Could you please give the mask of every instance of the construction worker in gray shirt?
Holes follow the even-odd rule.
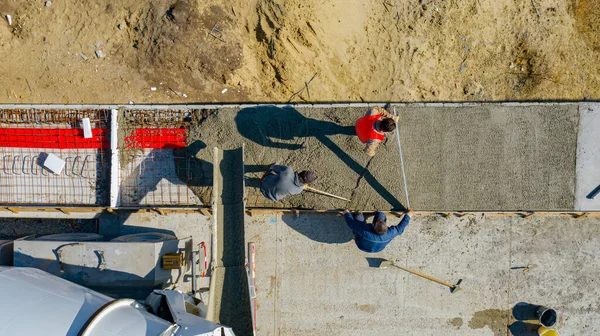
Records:
[[[282,165],[273,164],[265,173],[261,179],[260,191],[267,199],[274,201],[278,201],[289,195],[294,195],[299,194],[304,190],[304,186],[315,181],[317,177],[315,173],[311,171],[302,171],[297,173],[290,167]]]

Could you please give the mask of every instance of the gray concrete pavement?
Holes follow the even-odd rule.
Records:
[[[513,318],[513,309],[518,302],[551,306],[559,312],[559,330],[562,335],[594,335],[600,333],[600,326],[594,323],[600,316],[600,287],[595,281],[600,275],[600,263],[596,257],[600,252],[600,219],[591,218],[577,219],[562,217],[550,217],[526,219],[505,217],[467,216],[460,218],[416,217],[403,235],[397,238],[381,253],[370,255],[359,251],[351,240],[352,236],[340,217],[329,215],[301,215],[298,219],[290,215],[246,217],[246,239],[257,243],[257,259],[258,327],[261,335],[298,335],[317,334],[352,335],[507,335],[507,327],[520,328],[530,326]],[[375,269],[368,266],[366,256],[395,259],[406,266],[450,282],[462,279],[463,291],[451,295],[447,288],[397,269]],[[529,264],[537,265],[528,272],[516,268]]]

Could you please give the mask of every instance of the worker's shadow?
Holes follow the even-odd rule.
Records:
[[[309,216],[297,216],[293,214],[284,214],[282,217],[283,222],[287,224],[292,229],[312,240],[322,243],[333,244],[341,244],[346,243],[354,238],[352,232],[348,227],[343,218],[332,214],[316,214]]]
[[[290,142],[296,139],[314,137],[318,140],[358,175],[362,177],[377,193],[391,205],[393,210],[405,210],[404,206],[367,170],[330,139],[327,136],[340,134],[355,137],[355,131],[354,126],[343,126],[333,122],[319,120],[306,117],[292,107],[259,106],[242,109],[238,112],[235,118],[238,131],[241,135],[261,146],[281,149],[296,150],[304,148],[302,144]],[[348,184],[353,182],[344,181]]]
[[[175,166],[178,178],[188,186],[205,205],[210,205],[210,201],[212,197],[212,191],[207,189],[207,187],[212,187],[213,183],[213,163],[205,160],[197,158],[199,152],[206,149],[207,145],[202,140],[197,140],[185,148],[174,149],[174,156]],[[265,172],[271,165],[244,165],[245,172]],[[260,187],[260,179],[246,178],[246,186]]]
[[[192,191],[202,202],[205,206],[210,206],[212,195],[210,188],[213,184],[213,163],[205,160],[199,159],[197,156],[200,151],[206,149],[207,145],[202,140],[198,140],[184,148],[178,148],[174,149],[174,159],[175,167],[178,178],[188,186]]]
[[[121,182],[122,189],[120,202],[125,205],[138,204],[144,204],[147,196],[153,199],[157,197],[176,204],[187,204],[188,200],[183,198],[187,195],[162,195],[171,192],[168,190],[161,190],[160,196],[156,193],[162,180],[166,180],[170,184],[176,186],[186,184],[205,206],[210,200],[211,191],[206,188],[212,186],[212,163],[198,159],[194,156],[206,146],[203,142],[198,141],[187,147],[171,149],[154,149],[145,155],[144,159],[137,165],[130,159],[122,164],[129,172]]]
[[[212,186],[212,163],[196,159],[192,160],[188,153],[192,152],[196,154],[199,150],[207,146],[200,142],[185,148],[178,149],[162,148],[154,148],[146,154],[138,150],[122,151],[121,165],[126,174],[121,173],[122,178],[119,196],[119,203],[125,206],[152,206],[152,201],[156,199],[163,201],[168,201],[180,203],[185,203],[188,199],[183,199],[184,195],[177,194],[163,196],[163,192],[170,193],[170,186],[195,185],[190,190],[204,204],[210,204],[211,189],[207,187]],[[115,214],[102,214],[99,226],[99,233],[109,239],[125,234],[153,232],[158,232],[175,235],[173,231],[154,227],[132,226],[125,224],[133,212],[123,211]],[[169,181],[167,187],[160,182],[164,180]],[[193,168],[194,172],[188,173],[187,168]],[[143,155],[143,160],[136,159]],[[156,192],[160,189],[160,193]]]

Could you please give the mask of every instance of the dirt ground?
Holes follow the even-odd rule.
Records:
[[[418,0],[388,0],[378,1],[336,0],[330,1],[308,0],[271,1],[263,0],[134,0],[81,2],[76,0],[57,0],[46,6],[43,0],[0,0],[0,103],[145,103],[268,101],[286,102],[316,74],[309,86],[293,101],[450,101],[483,100],[600,99],[600,65],[597,61],[600,49],[600,3],[595,0]],[[6,15],[11,15],[12,25],[7,24]]]

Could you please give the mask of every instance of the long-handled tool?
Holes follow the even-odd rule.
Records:
[[[402,174],[403,178],[404,186],[406,201],[407,209],[411,209],[408,196],[407,183],[404,165],[403,160],[403,156],[402,152],[400,136],[399,129],[398,124],[395,130],[398,147],[400,160]],[[398,117],[398,115],[394,105],[393,110],[395,116]]]
[[[417,271],[409,269],[399,265],[395,264],[395,262],[390,260],[383,260],[378,267],[384,269],[393,266],[401,269],[405,271],[424,278],[442,285],[446,286],[450,288],[450,292],[453,293],[463,289],[459,286],[463,279],[459,279],[456,285],[453,285],[443,281],[434,278]]]
[[[316,189],[308,186],[309,185],[304,185],[304,188],[305,190],[320,194],[334,198],[350,202],[350,200],[346,198],[345,198],[332,194]]]
[[[525,273],[530,271],[530,270],[535,268],[538,266],[534,264],[528,264],[527,266],[523,266],[513,267],[509,268],[512,270],[521,270]]]

